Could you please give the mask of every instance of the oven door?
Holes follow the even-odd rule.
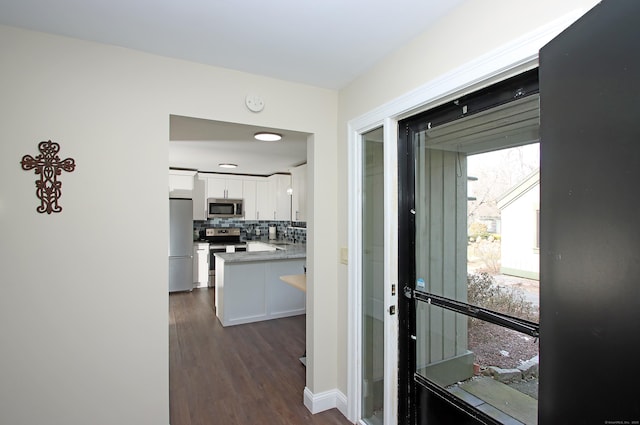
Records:
[[[210,263],[209,272],[209,286],[211,287],[215,286],[215,258],[214,253],[222,253],[226,252],[226,247],[223,245],[210,245],[210,258],[209,265]]]

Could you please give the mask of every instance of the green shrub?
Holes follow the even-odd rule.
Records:
[[[501,244],[500,240],[496,239],[492,236],[490,236],[486,239],[479,238],[475,241],[468,244],[472,251],[469,251],[475,259],[480,260],[484,265],[484,270],[496,274],[500,272],[501,252]]]
[[[520,289],[509,287],[498,286],[492,276],[485,272],[477,274],[468,274],[467,278],[468,286],[468,303],[477,306],[527,320],[536,320],[537,316],[537,310],[533,304],[525,299],[523,293]]]

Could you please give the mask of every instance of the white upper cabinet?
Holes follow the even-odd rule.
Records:
[[[276,220],[287,221],[291,220],[291,176],[287,174],[276,174],[269,177],[249,176],[236,176],[218,175],[207,173],[198,173],[192,181],[192,188],[194,212],[194,220],[207,220],[207,198],[244,199],[244,220],[260,220],[265,221]]]
[[[207,198],[213,198],[243,199],[243,177],[236,177],[220,176],[207,173],[198,173],[194,181],[193,196],[194,220],[207,220]]]
[[[217,178],[207,177],[206,181],[207,183],[207,198],[226,198],[226,180],[222,178]]]
[[[178,170],[169,170],[169,197],[180,198],[193,198],[194,181],[196,173],[195,171]]]
[[[234,199],[243,199],[243,178],[237,179],[227,179],[226,182],[227,194],[227,198]]]
[[[244,220],[257,220],[257,180],[249,180],[247,179],[243,181],[244,211]]]
[[[243,177],[219,177],[207,176],[207,198],[243,199]]]
[[[206,202],[207,196],[207,179],[199,175],[196,175],[194,180],[193,199],[193,220],[207,220],[207,206]]]
[[[284,220],[286,221],[291,220],[291,196],[289,192],[291,188],[291,176],[286,174],[274,174],[268,178],[270,186],[271,192],[275,194],[275,207],[272,216],[266,219],[273,220]]]
[[[267,178],[256,182],[256,220],[269,220],[273,217],[275,209],[275,193],[272,189],[270,184]]]
[[[307,164],[302,165],[291,169],[291,185],[292,189],[291,210],[291,216],[293,221],[307,221],[307,195],[306,191],[307,183]]]

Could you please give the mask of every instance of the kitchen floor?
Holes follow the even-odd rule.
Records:
[[[335,408],[312,416],[303,404],[303,392],[305,385],[305,369],[298,359],[305,350],[305,315],[223,328],[214,314],[214,293],[212,289],[197,289],[190,293],[172,293],[169,298],[170,400],[170,424],[175,425],[205,425],[215,424],[228,425],[257,423],[284,424],[346,425],[351,423]]]

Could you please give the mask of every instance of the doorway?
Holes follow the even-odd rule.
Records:
[[[408,398],[400,407],[400,421],[404,423],[451,423],[453,417],[460,424],[537,423],[537,399],[506,383],[515,377],[515,364],[506,377],[507,370],[484,361],[483,351],[501,351],[500,346],[507,336],[528,341],[528,353],[537,355],[539,328],[536,317],[520,309],[528,303],[513,303],[514,292],[503,289],[488,272],[478,273],[467,264],[473,250],[483,253],[484,267],[498,274],[500,257],[499,217],[481,216],[469,225],[469,216],[487,198],[484,192],[480,201],[469,192],[470,183],[479,180],[469,173],[469,162],[487,162],[487,153],[513,151],[538,141],[539,113],[538,76],[534,69],[427,111],[400,123],[399,162],[399,193],[406,193],[399,204],[399,281],[404,282],[400,322],[407,324],[400,339],[400,359],[409,361],[400,362],[400,386],[408,388]],[[484,340],[497,334],[503,337],[494,338],[493,347]],[[529,177],[513,175],[513,181]],[[502,349],[504,357],[512,354]],[[496,299],[504,299],[503,303],[495,303]],[[535,374],[532,367],[526,373]]]

